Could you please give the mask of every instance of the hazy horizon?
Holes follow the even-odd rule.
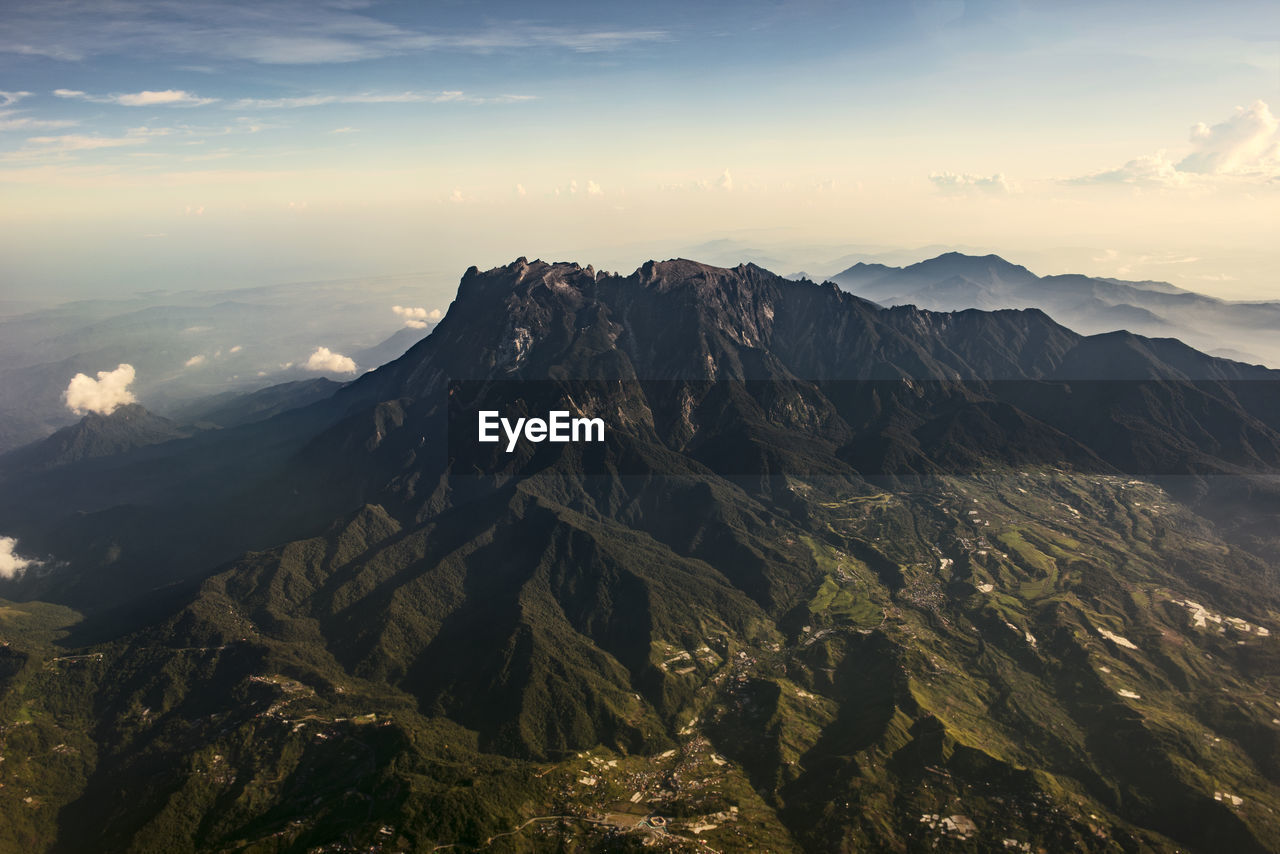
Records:
[[[492,266],[525,254],[621,268],[725,237],[802,258],[804,247],[978,247],[1045,273],[1071,272],[1163,281],[1228,299],[1266,299],[1274,294],[1274,224],[1280,217],[1280,53],[1274,4],[1081,4],[922,2],[907,4],[751,3],[690,9],[673,3],[621,8],[571,3],[420,6],[398,3],[179,4],[141,0],[109,4],[11,3],[0,45],[0,190],[4,195],[0,267],[8,299],[108,297],[154,289],[219,288],[430,271],[454,282],[467,265]]]

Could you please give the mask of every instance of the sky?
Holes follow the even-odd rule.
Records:
[[[549,3],[135,0],[3,2],[0,32],[0,288],[15,299],[112,296],[159,288],[204,288],[421,272],[430,281],[455,283],[467,265],[494,266],[524,255],[628,271],[649,257],[670,257],[706,241],[729,240],[818,268],[853,246],[868,251],[948,247],[997,252],[1042,274],[1068,272],[1162,280],[1234,300],[1280,297],[1280,3],[921,1],[917,2]]]

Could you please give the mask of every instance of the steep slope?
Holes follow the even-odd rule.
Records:
[[[128,482],[137,508],[102,507],[21,539],[43,546],[95,532],[118,548],[116,564],[100,563],[91,537],[68,565],[27,589],[71,600],[156,565],[202,579],[153,606],[150,626],[100,610],[53,644],[28,604],[0,609],[6,649],[1,810],[20,816],[0,837],[8,847],[118,850],[337,849],[622,850],[648,842],[662,850],[894,850],[1022,850],[1273,851],[1279,834],[1279,601],[1266,537],[1244,538],[1205,515],[1228,506],[1261,532],[1276,516],[1256,499],[1280,464],[1274,373],[1127,334],[1082,338],[1035,311],[939,313],[878,307],[829,286],[789,282],[754,266],[725,270],[685,261],[649,263],[627,278],[523,259],[500,269],[466,272],[446,319],[403,357],[318,403],[259,423],[77,466],[78,485]],[[523,443],[512,453],[473,440],[476,410],[536,413],[559,407],[607,421],[602,443]],[[176,469],[198,496],[179,506],[161,476],[144,488],[129,473]],[[170,519],[179,536],[144,547],[142,527]],[[52,477],[23,483],[28,506],[66,482]]]

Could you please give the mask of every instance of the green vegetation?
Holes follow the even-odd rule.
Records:
[[[119,639],[79,649],[61,646],[79,615],[44,603],[0,603],[0,813],[0,850],[223,851],[385,850],[530,851],[718,850],[1000,850],[1012,839],[1019,850],[1271,851],[1280,832],[1280,602],[1262,584],[1264,565],[1151,485],[1055,472],[989,473],[977,477],[920,479],[869,496],[856,482],[816,478],[792,486],[806,508],[803,525],[732,483],[674,479],[630,485],[629,505],[685,508],[681,523],[633,512],[625,526],[556,473],[528,479],[495,493],[496,515],[447,513],[415,526],[371,505],[316,537],[248,556],[211,578],[168,619]],[[1210,592],[1188,582],[1190,568],[1216,582]],[[1184,601],[1204,607],[1202,627]]]

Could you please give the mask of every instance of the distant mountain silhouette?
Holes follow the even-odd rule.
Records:
[[[950,252],[907,267],[894,267],[860,262],[829,278],[847,290],[883,305],[911,305],[940,312],[969,309],[1039,308],[1078,332],[1095,333],[1124,329],[1148,336],[1175,337],[1202,350],[1235,349],[1244,355],[1255,353],[1270,364],[1280,364],[1280,302],[1230,302],[1187,291],[1163,282],[1134,282],[1073,274],[1039,276],[996,255],[976,256]]]

